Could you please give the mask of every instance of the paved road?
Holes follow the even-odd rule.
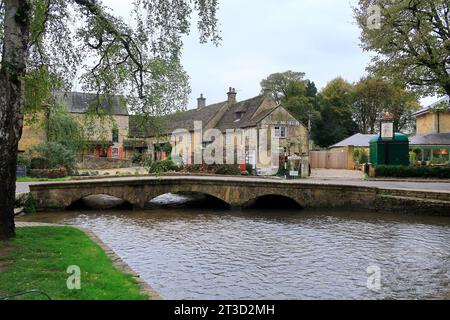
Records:
[[[294,184],[302,183],[305,184],[317,184],[340,185],[362,186],[367,187],[374,187],[390,189],[403,189],[418,190],[437,191],[450,192],[450,182],[421,182],[399,181],[374,181],[370,180],[348,179],[350,180],[340,179],[335,180],[319,179],[291,180],[272,179],[281,183]],[[253,178],[204,176],[167,176],[162,179],[180,179],[184,178],[188,179],[205,180],[213,180],[242,181],[243,179],[248,180],[266,182],[272,178]],[[128,177],[116,178],[109,177],[108,179],[101,179],[100,181],[111,180],[115,181],[119,180],[127,181],[135,179],[142,180],[146,180],[161,179],[157,177],[140,177],[132,178]],[[34,182],[30,183],[17,183],[17,192],[28,192],[30,184],[40,184],[53,183],[51,182]],[[84,180],[84,183],[89,183],[89,181],[99,181],[99,178],[96,180]],[[57,182],[60,183],[70,183],[70,181],[65,182]]]

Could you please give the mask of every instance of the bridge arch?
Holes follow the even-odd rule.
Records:
[[[205,209],[217,209],[228,210],[232,207],[228,202],[216,196],[209,194],[210,193],[187,191],[180,191],[176,192],[172,192],[164,193],[152,198],[146,204],[145,208],[162,207],[184,206],[188,208]],[[168,203],[168,201],[173,201],[173,203]]]
[[[170,188],[170,190],[165,191],[153,192],[146,197],[146,204],[150,203],[154,203],[158,204],[158,200],[166,196],[172,195],[184,197],[192,199],[186,202],[188,207],[194,207],[192,208],[201,207],[207,209],[211,208],[224,209],[230,209],[231,205],[228,201],[219,195],[205,190],[199,191],[193,191],[192,188]]]
[[[305,207],[296,199],[290,196],[279,194],[273,193],[275,194],[265,194],[256,196],[245,202],[242,206],[243,210],[250,209],[270,209],[293,210],[299,210]]]
[[[79,209],[83,208],[104,210],[105,209],[122,209],[132,209],[134,205],[128,200],[111,192],[107,193],[101,192],[103,193],[89,193],[85,195],[81,196],[73,197],[65,206],[67,210],[74,209]]]

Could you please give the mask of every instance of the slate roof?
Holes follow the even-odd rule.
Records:
[[[131,137],[142,138],[171,134],[177,129],[184,129],[190,131],[194,131],[194,121],[202,121],[205,128],[210,122],[228,102],[224,101],[219,103],[207,106],[200,109],[195,109],[182,112],[178,112],[168,116],[156,118],[152,118],[148,120],[146,126],[142,125],[142,118],[131,116],[129,129]],[[234,104],[227,110],[214,127],[224,132],[228,129],[235,129],[252,127],[256,125],[274,111],[277,107],[271,108],[262,112],[252,119],[252,118],[267,96],[261,95],[256,97],[243,101]],[[242,116],[238,122],[236,113],[241,113]]]
[[[445,145],[449,145],[450,147],[450,133],[441,133],[437,134],[431,134],[423,136],[415,136],[410,138],[410,145],[438,145],[440,146]]]
[[[266,96],[261,95],[254,98],[239,102],[231,106],[223,116],[220,120],[215,127],[223,132],[224,132],[228,129],[233,129],[246,128],[250,127],[255,126],[263,119],[272,112],[275,108],[265,111],[256,117],[252,119],[252,118],[264,100]],[[237,121],[237,116],[235,115],[239,113],[243,114],[239,121]]]
[[[356,134],[352,136],[330,147],[331,148],[335,148],[351,146],[360,147],[367,147],[367,149],[370,145],[370,140],[376,136],[377,135],[369,134]]]
[[[66,107],[68,112],[73,113],[86,113],[89,107],[92,107],[96,105],[97,98],[97,94],[74,92],[56,92],[55,95],[56,99]],[[123,97],[119,96],[113,96],[106,99],[100,104],[99,108],[105,111],[109,115],[121,115],[125,116],[129,115],[126,103]]]
[[[450,97],[448,96],[444,96],[444,97],[440,99],[434,103],[412,114],[416,117],[427,113],[431,111],[430,110],[439,104],[443,102],[445,102],[450,103]]]

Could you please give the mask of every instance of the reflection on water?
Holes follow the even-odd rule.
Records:
[[[27,219],[79,225],[91,229],[106,243],[111,247],[165,299],[417,299],[450,299],[449,279],[450,275],[450,219],[442,217],[425,217],[355,212],[349,213],[311,212],[301,211],[289,213],[265,212],[230,212],[189,210],[176,208],[146,211],[70,212],[33,215]],[[381,267],[381,292],[373,292],[367,289],[367,269],[370,265]]]

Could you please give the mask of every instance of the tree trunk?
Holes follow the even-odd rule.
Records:
[[[446,84],[444,86],[444,90],[445,90],[447,95],[450,96],[450,80],[448,80]]]
[[[24,99],[24,83],[23,78],[26,73],[26,65],[28,53],[29,27],[29,12],[30,8],[27,0],[7,0],[4,2],[5,8],[3,48],[0,72],[0,239],[7,239],[15,236],[14,212],[17,155],[18,149],[18,143],[22,134]]]

